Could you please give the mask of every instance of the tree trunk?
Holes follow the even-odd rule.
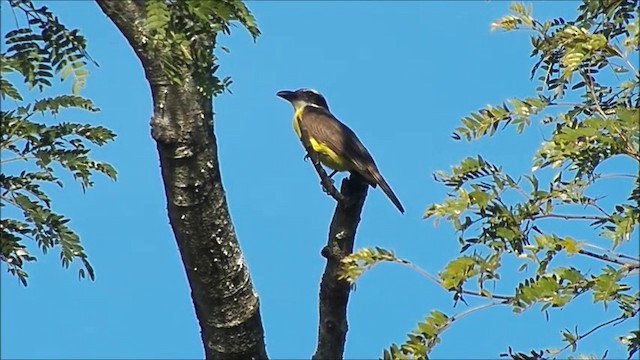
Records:
[[[156,60],[143,41],[143,30],[139,27],[146,17],[143,0],[96,0],[103,11],[116,25],[132,46],[142,63],[152,92],[154,108],[151,124],[152,135],[156,142],[160,160],[170,222],[179,248],[192,293],[192,298],[201,329],[201,334],[207,359],[267,359],[258,300],[232,224],[222,183],[217,155],[217,147],[213,129],[212,98],[198,92],[190,73],[184,72],[184,86],[170,85]]]

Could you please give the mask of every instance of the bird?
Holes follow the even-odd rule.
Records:
[[[314,89],[302,88],[294,91],[283,90],[276,93],[277,96],[287,101],[292,105],[294,110],[293,121],[293,130],[301,141],[300,123],[302,123],[308,134],[310,144],[312,148],[319,156],[320,162],[334,171],[328,176],[331,177],[338,172],[348,171],[361,177],[369,185],[375,189],[378,185],[389,199],[401,213],[406,212],[400,201],[381,174],[372,156],[354,132],[330,112],[328,104],[324,96]]]

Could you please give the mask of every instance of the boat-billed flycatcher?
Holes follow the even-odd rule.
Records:
[[[300,89],[295,91],[280,91],[276,95],[292,103],[294,109],[293,126],[295,133],[301,139],[300,122],[307,129],[310,143],[313,149],[319,156],[321,162],[325,165],[334,170],[330,176],[339,171],[347,171],[357,174],[373,187],[379,186],[401,213],[404,213],[404,209],[400,202],[380,173],[371,155],[351,129],[337,119],[329,110],[327,102],[323,96],[314,90],[308,89]]]

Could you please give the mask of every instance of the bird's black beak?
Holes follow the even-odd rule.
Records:
[[[282,90],[284,91],[278,91],[276,95],[288,101],[292,101],[295,97],[296,93],[292,91]]]

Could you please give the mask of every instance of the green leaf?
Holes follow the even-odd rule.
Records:
[[[60,259],[63,267],[70,267],[76,260],[80,262],[79,276],[94,279],[95,273],[81,244],[79,236],[69,227],[70,219],[54,211],[55,198],[51,196],[49,184],[63,187],[58,175],[66,170],[79,180],[83,189],[93,185],[93,175],[100,172],[115,180],[116,172],[112,165],[94,160],[92,150],[97,146],[102,146],[115,138],[115,134],[104,127],[85,124],[58,122],[52,119],[65,109],[81,109],[96,113],[98,109],[91,100],[76,95],[84,84],[88,73],[86,66],[89,61],[95,64],[86,51],[86,41],[79,31],[67,29],[47,7],[36,8],[30,0],[10,1],[15,16],[26,16],[28,26],[12,29],[5,34],[5,45],[0,56],[0,94],[2,99],[9,98],[14,100],[15,106],[4,106],[0,114],[0,150],[2,154],[0,180],[0,208],[12,207],[15,211],[6,214],[17,214],[0,220],[0,259],[8,269],[26,287],[28,276],[24,265],[37,259],[27,251],[26,242],[31,242],[45,254],[54,249],[60,250]],[[54,79],[62,80],[73,75],[72,95],[60,94],[26,103],[15,85],[8,80],[16,77],[24,81],[26,89],[42,91],[51,85]],[[35,114],[41,114],[45,119],[37,123]],[[16,166],[3,166],[9,162],[14,162]]]

